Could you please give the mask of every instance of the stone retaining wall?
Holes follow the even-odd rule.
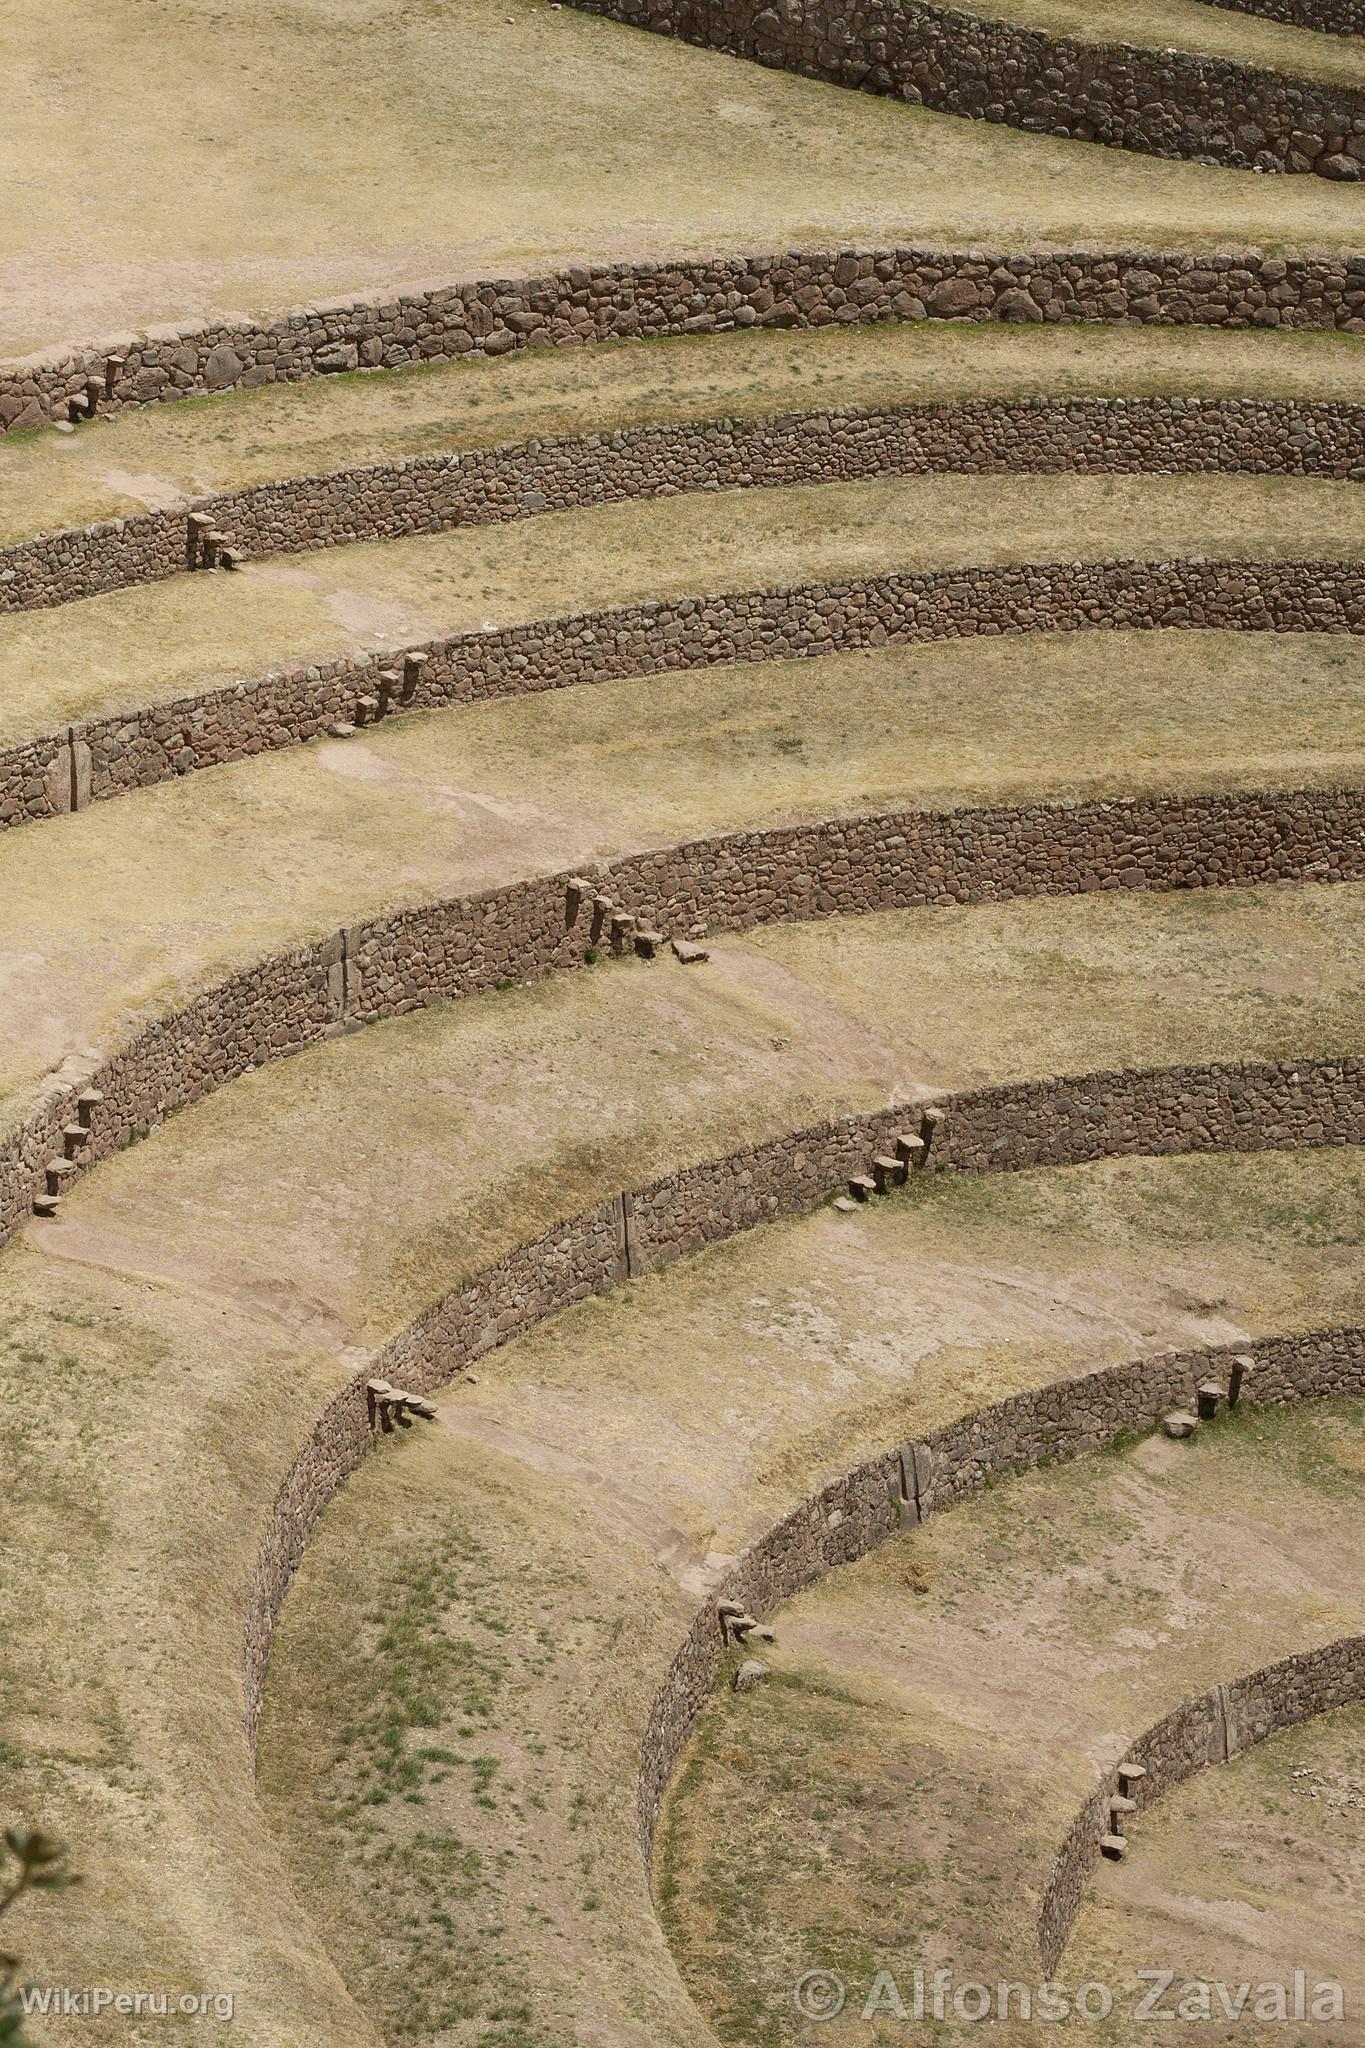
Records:
[[[364,1382],[374,1376],[428,1395],[490,1350],[573,1303],[764,1221],[805,1210],[923,1117],[917,1102],[819,1124],[671,1174],[556,1225],[447,1296],[377,1354],[329,1404],[280,1489],[272,1509],[246,1616],[245,1695],[248,1733],[254,1737],[273,1628],[290,1582],[322,1512],[375,1439]],[[1224,1353],[1200,1351],[1140,1361],[1017,1396],[868,1462],[820,1490],[753,1546],[700,1612],[656,1700],[642,1748],[639,1804],[642,1844],[648,1860],[661,1797],[725,1654],[716,1602],[733,1597],[760,1616],[836,1566],[860,1556],[905,1524],[977,1492],[986,1480],[1100,1447],[1122,1429],[1151,1426],[1166,1407],[1187,1400]],[[1134,1074],[1096,1074],[943,1098],[944,1132],[962,1122],[978,1134],[971,1149],[995,1170],[1018,1170],[1066,1158],[1064,1142],[1038,1146],[1038,1121],[1050,1100],[1056,1131],[1073,1133],[1075,1162],[1122,1153],[1365,1142],[1365,1064],[1315,1066],[1163,1070]],[[1259,1360],[1255,1398],[1276,1400],[1365,1391],[1365,1331],[1347,1329],[1242,1346]],[[1192,1093],[1218,1108],[1200,1129],[1181,1132],[1174,1113]]]
[[[1143,1733],[1126,1749],[1123,1761],[1142,1765],[1147,1775],[1129,1789],[1140,1812],[1200,1769],[1225,1761],[1284,1728],[1365,1699],[1365,1636],[1354,1636],[1293,1655],[1186,1701]],[[1057,1859],[1044,1898],[1039,1928],[1041,1964],[1047,1976],[1055,1972],[1099,1854],[1099,1838],[1108,1826],[1109,1801],[1119,1790],[1117,1767],[1106,1773],[1079,1813]],[[1332,1389],[1358,1394],[1365,1389],[1365,1361],[1361,1361],[1351,1384]]]
[[[886,475],[1133,474],[1219,473],[1324,477],[1365,482],[1365,406],[1285,400],[1094,398],[848,409],[745,420],[700,421],[447,454],[292,478],[186,501],[185,506],[38,536],[0,550],[0,612],[48,606],[178,574],[198,561],[186,513],[203,512],[252,558],[423,534],[659,495],[859,480]]]
[[[1338,35],[1365,35],[1365,7],[1360,0],[1208,0],[1210,4],[1270,19],[1288,25]]]
[[[1194,561],[1027,564],[903,572],[840,583],[657,601],[463,634],[425,644],[419,669],[408,666],[413,650],[340,658],[223,685],[210,691],[69,727],[0,755],[0,827],[38,821],[81,806],[187,773],[323,736],[337,723],[362,719],[357,699],[382,696],[381,671],[401,671],[408,679],[393,708],[424,709],[743,661],[804,658],[861,648],[1015,632],[1177,628],[1365,633],[1365,565],[1348,561]]]
[[[1365,791],[1311,791],[891,813],[721,836],[623,858],[592,870],[593,886],[645,926],[672,932],[742,930],[764,923],[1115,888],[1159,889],[1365,879]],[[561,873],[407,911],[263,961],[149,1026],[85,1077],[52,1089],[0,1147],[0,1243],[26,1220],[87,1087],[103,1095],[78,1171],[94,1164],[202,1094],[265,1062],[371,1021],[582,963],[611,944],[607,924]],[[1186,1149],[1216,1127],[1223,1145],[1236,1142],[1218,1102],[1208,1103],[1193,1091],[1178,1102],[1133,1099],[1129,1117],[1146,1150],[1156,1145],[1155,1117],[1167,1125],[1173,1149]],[[1040,1160],[1054,1143],[1070,1158],[1085,1141],[1083,1130],[1058,1132],[1049,1083],[1018,1095],[1014,1115],[1029,1127]],[[993,1166],[991,1114],[979,1129],[965,1104],[943,1152],[953,1165]],[[1261,1108],[1249,1097],[1241,1109],[1252,1145]],[[1118,1138],[1096,1126],[1095,1142],[1112,1149]]]
[[[1365,333],[1365,251],[1339,257],[1267,257],[1254,251],[1201,255],[1124,252],[985,252],[888,247],[758,254],[575,267],[540,277],[459,283],[397,294],[387,301],[346,300],[295,310],[268,322],[223,321],[158,329],[45,353],[0,366],[0,429],[41,426],[95,389],[99,410],[368,367],[389,367],[472,354],[503,355],[520,347],[583,343],[764,325],[791,327],[885,319],[945,318],[1340,328]]]
[[[1184,50],[1073,40],[1005,19],[912,0],[863,0],[851,7],[820,0],[570,0],[584,11],[846,87],[892,96],[949,113],[1153,155],[1266,172],[1309,173],[1350,182],[1365,176],[1365,91],[1274,72]]]

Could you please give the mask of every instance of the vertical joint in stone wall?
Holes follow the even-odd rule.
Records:
[[[616,1278],[621,1281],[635,1277],[638,1271],[634,1229],[633,1194],[626,1192],[615,1197],[613,1202],[617,1253],[616,1264]]]
[[[344,1025],[348,1017],[350,994],[350,939],[348,930],[343,928],[324,946],[323,961],[326,972],[328,1002],[333,1024]]]
[[[1233,1752],[1230,1740],[1227,1687],[1220,1683],[1215,1689],[1217,1724],[1215,1734],[1215,1761],[1227,1762]]]
[[[90,798],[92,756],[89,746],[78,736],[78,728],[67,726],[44,770],[43,789],[50,814],[62,815],[82,809],[88,805]]]
[[[933,1454],[928,1445],[915,1441],[901,1444],[898,1454],[903,1518],[917,1526],[926,1519],[930,1510],[929,1496],[932,1482]]]
[[[66,746],[66,764],[69,811],[76,813],[88,807],[91,801],[92,755],[89,745],[79,735],[78,728],[68,727]]]

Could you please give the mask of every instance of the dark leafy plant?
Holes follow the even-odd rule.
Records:
[[[54,1891],[67,1888],[80,1880],[65,1868],[66,1849],[39,1831],[8,1830],[0,1838],[0,1916],[9,1911],[26,1892],[41,1890]],[[28,2048],[30,2038],[23,2033],[24,2016],[16,1956],[0,1953],[0,2042],[7,2048]]]

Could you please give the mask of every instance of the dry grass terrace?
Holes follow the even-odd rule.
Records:
[[[827,1211],[755,1232],[568,1313],[493,1356],[442,1405],[442,1427],[370,1461],[324,1520],[287,1606],[272,1668],[261,1748],[261,1792],[298,1886],[317,1903],[332,1959],[389,2039],[415,2034],[472,2044],[514,2014],[517,2041],[696,2041],[703,2032],[661,1956],[636,1859],[632,1792],[639,1734],[650,1698],[699,1593],[737,1547],[824,1479],[871,1451],[1012,1390],[1164,1345],[1227,1341],[1244,1332],[1360,1313],[1354,1239],[1362,1191],[1358,1156],[1327,1157],[1137,1161],[979,1181],[948,1179],[849,1218]],[[792,1902],[764,1826],[770,1811],[787,1850],[789,1794],[830,1776],[837,1788],[872,1716],[849,1711],[793,1789],[770,1758],[791,1725],[721,1746],[731,1804],[713,1832],[717,1860],[743,1840],[761,1906],[780,1913]],[[809,1844],[831,1833],[803,1802],[787,1867],[809,1897]],[[903,1806],[900,1752],[918,1722],[877,1717],[898,1780],[877,1801],[888,1816]],[[781,1717],[786,1688],[763,1695],[762,1713]],[[878,1907],[876,1925],[906,1897],[899,1884]]]
[[[270,953],[386,912],[695,836],[850,813],[1133,794],[1353,783],[1361,777],[1365,644],[1347,637],[1172,633],[1041,636],[1025,655],[1005,638],[717,670],[574,690],[397,720],[351,739],[260,757],[0,837],[0,954],[5,962],[0,1057],[0,1128],[23,1116],[41,1079],[68,1059],[119,1045],[142,1017],[175,1009],[203,987]]]
[[[718,418],[754,418],[821,409],[1094,397],[1208,397],[1332,403],[1358,400],[1365,385],[1365,338],[1335,332],[983,325],[937,321],[786,332],[762,329],[597,348],[523,352],[497,362],[484,357],[230,393],[107,414],[70,432],[32,430],[0,438],[0,541],[179,504],[198,494],[438,453]]]
[[[924,477],[680,497],[553,514],[518,523],[266,560],[231,576],[189,575],[0,620],[0,739],[15,741],[76,721],[159,702],[267,669],[602,606],[949,566],[1180,556],[1355,559],[1365,552],[1365,492],[1353,484],[1296,479],[1189,476],[1085,479]]]
[[[848,240],[1000,248],[1358,250],[1360,199],[1351,186],[1170,163],[953,119],[760,68],[531,0],[249,0],[231,9],[195,0],[169,11],[156,0],[11,0],[0,37],[8,94],[0,173],[13,200],[0,227],[0,350],[10,356],[162,322],[267,313],[313,299],[528,272],[595,259],[826,246]],[[1350,58],[1327,40],[1209,14],[1192,1],[1181,10],[1195,40],[1291,51],[1297,69],[1336,68]],[[1162,42],[1175,42],[1172,0],[1161,23]]]

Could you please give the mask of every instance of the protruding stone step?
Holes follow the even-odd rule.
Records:
[[[430,658],[427,652],[420,650],[413,650],[406,653],[403,658],[403,675],[402,696],[405,703],[409,701],[415,693],[420,683],[422,670],[428,662]]]
[[[1138,1812],[1137,1803],[1131,1798],[1121,1793],[1110,1797],[1109,1808],[1111,1823],[1115,1832],[1122,1832],[1123,1821],[1126,1816]]]
[[[377,1415],[383,1427],[389,1430],[395,1423],[408,1428],[412,1415],[427,1420],[435,1420],[437,1411],[433,1403],[426,1397],[392,1385],[386,1380],[377,1377],[366,1381],[366,1391],[372,1419]]]
[[[609,936],[614,952],[622,953],[632,941],[637,927],[637,920],[635,916],[618,910],[611,917],[609,927]]]
[[[1100,1853],[1109,1860],[1117,1861],[1122,1859],[1127,1850],[1127,1840],[1122,1834],[1107,1832],[1100,1837]]]
[[[368,694],[357,697],[355,707],[355,725],[362,727],[377,720],[380,714],[379,698]]]
[[[424,1420],[435,1420],[437,1412],[434,1403],[424,1396],[405,1390],[395,1390],[394,1400],[401,1403],[406,1411]]]
[[[937,1169],[945,1141],[947,1113],[942,1107],[932,1106],[924,1111],[921,1122],[921,1134],[924,1151],[923,1165]]]
[[[876,1183],[869,1175],[855,1175],[850,1178],[847,1185],[850,1194],[855,1201],[865,1201],[877,1192]]]
[[[1220,1383],[1213,1381],[1206,1381],[1197,1387],[1197,1412],[1199,1421],[1209,1421],[1215,1418],[1224,1399],[1224,1389]]]
[[[641,928],[636,930],[634,937],[635,952],[638,956],[647,960],[654,960],[664,942],[664,934],[650,928]]]
[[[917,1134],[899,1133],[893,1138],[897,1154],[909,1169],[923,1164],[925,1152],[925,1143],[923,1138]]]
[[[118,379],[126,367],[126,358],[116,355],[106,358],[104,369],[104,391],[106,400],[113,400]]]
[[[220,552],[220,559],[224,568],[229,571],[235,571],[239,569],[246,559],[244,551],[234,547],[225,547]]]
[[[886,1155],[878,1155],[872,1162],[874,1182],[878,1193],[885,1193],[893,1186],[903,1183],[907,1172],[906,1163],[899,1158]]]
[[[46,1162],[45,1169],[49,1192],[60,1192],[63,1183],[78,1171],[77,1163],[72,1159],[64,1156],[51,1158]]]
[[[336,720],[328,728],[328,732],[331,737],[339,739],[349,738],[355,734],[358,728],[355,723],[345,720]]]
[[[101,1091],[92,1088],[84,1090],[77,1098],[76,1105],[78,1119],[87,1129],[91,1126],[95,1110],[103,1103],[104,1098]]]
[[[1134,1762],[1125,1762],[1118,1765],[1117,1773],[1121,1795],[1128,1796],[1144,1780],[1147,1774],[1146,1767]]]
[[[85,402],[87,417],[92,418],[96,417],[101,402],[106,394],[103,378],[87,377],[85,389]]]
[[[710,957],[708,949],[691,941],[673,938],[670,942],[674,954],[682,964],[698,964],[708,961]]]
[[[1172,1410],[1163,1415],[1161,1419],[1161,1427],[1167,1437],[1178,1440],[1187,1439],[1193,1435],[1198,1425],[1196,1416],[1184,1410]]]
[[[33,1203],[34,1215],[50,1218],[58,1214],[61,1204],[61,1195],[45,1189],[35,1195]]]
[[[65,1153],[68,1159],[73,1159],[89,1145],[91,1133],[85,1125],[78,1122],[63,1127],[62,1135]]]
[[[190,570],[197,570],[205,567],[204,554],[206,538],[213,525],[212,515],[202,511],[192,511],[187,514],[187,559]]]
[[[1227,1397],[1229,1407],[1237,1406],[1241,1398],[1246,1381],[1255,1373],[1255,1358],[1246,1354],[1233,1355],[1231,1362]]]
[[[746,1691],[754,1688],[764,1682],[769,1676],[769,1668],[758,1660],[745,1660],[736,1671],[732,1682],[734,1691]]]

